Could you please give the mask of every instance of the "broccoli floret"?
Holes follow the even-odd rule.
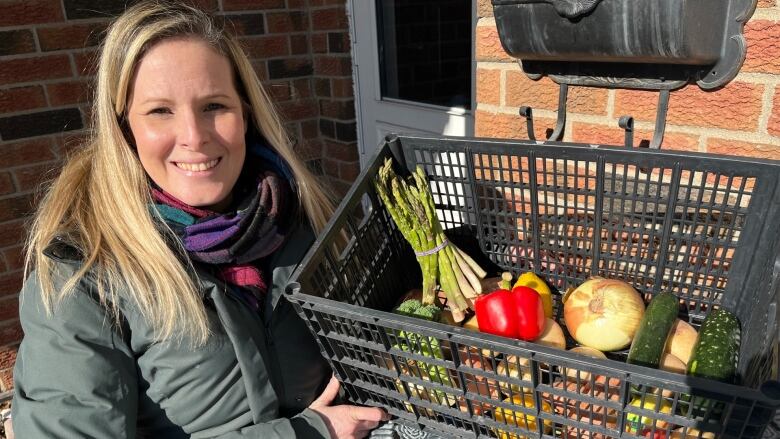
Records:
[[[418,299],[409,299],[400,304],[396,309],[395,312],[402,315],[419,318],[430,321],[438,321],[441,313],[441,310],[437,306],[432,304],[428,305],[423,305]]]

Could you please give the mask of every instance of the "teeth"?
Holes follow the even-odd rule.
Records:
[[[205,171],[212,168],[217,165],[220,159],[216,159],[208,162],[196,163],[186,163],[176,162],[176,166],[183,170],[190,171]]]

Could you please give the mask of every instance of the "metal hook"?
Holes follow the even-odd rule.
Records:
[[[664,136],[667,113],[670,97],[670,89],[661,89],[660,91],[658,107],[657,106],[656,123],[653,138],[649,146],[652,149],[660,149]]]
[[[633,148],[633,141],[634,119],[632,116],[620,116],[618,123],[619,127],[625,130],[625,138],[624,143],[627,148]]]
[[[561,82],[560,87],[557,119],[555,128],[553,132],[546,140],[549,141],[557,141],[561,139],[564,132],[566,120],[566,109],[568,90],[568,84],[562,83]],[[532,108],[527,106],[523,106],[519,108],[519,115],[526,118],[528,136],[530,140],[536,140],[534,132],[533,123]]]

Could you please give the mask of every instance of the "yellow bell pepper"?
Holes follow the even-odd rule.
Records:
[[[518,412],[498,407],[495,411],[494,415],[496,421],[510,425],[528,429],[535,432],[537,425],[535,416],[530,415],[517,411]],[[516,405],[528,408],[535,408],[533,395],[527,394],[522,397],[516,394],[511,400],[508,398],[503,401],[507,402],[511,402]],[[496,432],[500,439],[528,439],[523,435],[519,435],[498,429]],[[550,420],[544,420],[543,425],[543,429],[545,433],[550,432],[552,424]],[[546,401],[542,401],[542,411],[551,413],[551,405]]]
[[[550,289],[546,283],[538,276],[534,273],[529,271],[521,275],[517,280],[513,286],[513,288],[519,286],[523,286],[531,288],[538,292],[542,300],[545,317],[549,318],[553,318],[552,299],[552,294]]]

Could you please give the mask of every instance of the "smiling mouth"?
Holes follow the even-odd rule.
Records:
[[[210,161],[198,163],[191,163],[173,162],[177,167],[183,170],[193,172],[199,172],[206,171],[215,167],[219,163],[220,159],[219,158]]]

